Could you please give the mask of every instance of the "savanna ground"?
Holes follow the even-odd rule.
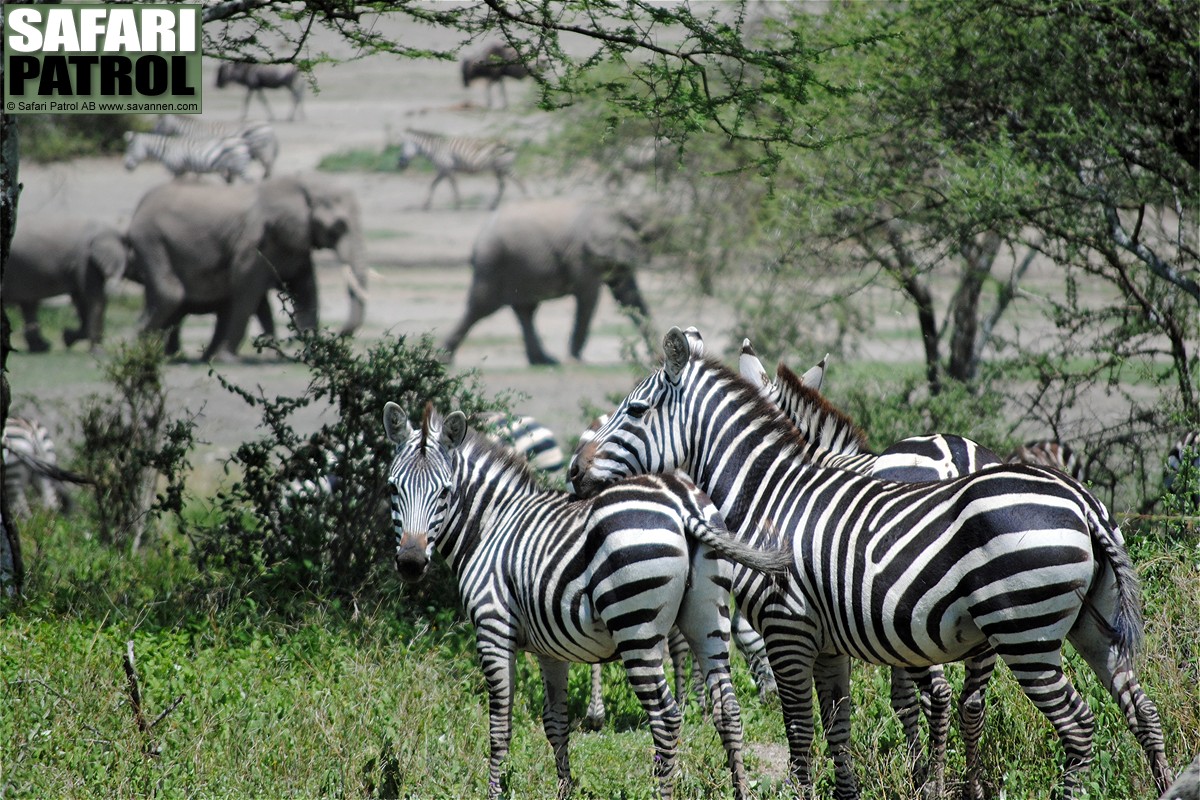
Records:
[[[77,528],[41,515],[24,527],[29,598],[0,621],[0,666],[7,700],[0,727],[0,797],[156,796],[217,797],[399,796],[421,798],[480,796],[486,783],[486,703],[468,629],[449,608],[419,608],[407,591],[391,584],[368,602],[303,595],[267,609],[244,584],[215,587],[169,538],[134,558],[90,540]],[[366,323],[356,336],[366,342],[391,334],[444,336],[462,312],[469,275],[467,257],[495,187],[490,176],[460,178],[464,209],[452,209],[448,187],[440,187],[431,212],[420,210],[432,173],[345,172],[332,178],[358,192],[372,273]],[[510,110],[483,110],[483,85],[463,90],[454,64],[373,57],[316,69],[319,91],[306,97],[307,120],[277,125],[282,147],[278,173],[314,171],[322,158],[346,150],[382,149],[388,131],[405,127],[539,139],[553,120],[527,105],[528,86],[509,84]],[[476,326],[457,355],[456,367],[475,369],[487,392],[517,392],[514,409],[534,415],[567,439],[643,373],[622,358],[635,329],[604,296],[582,362],[544,369],[527,367],[515,319],[504,310]],[[1179,770],[1200,747],[1195,642],[1200,640],[1200,572],[1194,545],[1152,536],[1134,540],[1133,553],[1146,583],[1148,629],[1141,677],[1162,711],[1171,766]],[[82,214],[125,224],[142,194],[166,177],[154,163],[126,173],[116,157],[47,165],[22,164],[21,214]],[[602,732],[571,737],[578,797],[653,797],[649,739],[640,710],[615,666],[607,670],[608,725]],[[1039,798],[1054,781],[1058,752],[1051,733],[1002,668],[998,672],[984,741],[985,775],[995,796]],[[259,416],[219,385],[206,364],[178,363],[165,370],[173,412],[197,414],[201,441],[192,482],[197,491],[228,479],[222,463],[233,447],[256,434]],[[73,414],[82,395],[103,390],[102,364],[78,348],[39,356],[17,353],[10,358],[15,413],[39,416],[71,447]],[[906,777],[901,731],[887,704],[887,673],[875,668],[856,668],[853,751],[867,797],[916,797]],[[1114,705],[1073,655],[1070,669],[1097,715],[1097,762],[1088,786],[1092,797],[1149,796],[1148,770]],[[553,797],[553,763],[539,723],[541,691],[533,659],[522,658],[509,783],[512,797]],[[726,304],[682,289],[677,274],[646,268],[638,276],[658,326],[698,324],[716,351],[728,354],[738,339]],[[740,658],[735,676],[743,706],[749,767],[759,797],[784,796],[782,720],[777,707],[757,700]],[[728,796],[728,781],[718,739],[693,702],[686,715],[678,797]],[[920,369],[916,340],[900,320],[893,336],[858,346],[866,364],[832,365],[830,381],[868,379],[877,370]],[[310,379],[301,368],[256,356],[247,341],[245,363],[217,368],[232,382],[270,394],[296,394]],[[543,305],[537,322],[548,350],[564,358],[574,304],[561,300]],[[108,341],[131,339],[141,299],[135,287],[123,287],[109,308]],[[171,712],[149,730],[139,731],[122,665],[127,640],[133,642],[147,724],[181,698]],[[321,272],[322,321],[336,327],[346,312],[341,277],[328,259]],[[212,119],[237,118],[243,93],[212,88],[210,63],[204,109]],[[531,197],[589,191],[555,175],[526,175]],[[212,317],[197,317],[185,325],[185,348],[196,355],[211,334]],[[582,715],[586,672],[572,672],[572,716]],[[952,734],[949,776],[958,775],[963,759],[957,734]],[[832,791],[832,766],[821,760],[819,791]],[[321,411],[294,420],[297,429],[322,423]],[[50,329],[67,319],[62,308],[48,312]],[[426,28],[398,33],[415,37],[446,36]],[[276,116],[286,111],[285,97],[270,96]],[[505,202],[520,202],[520,191],[510,185]]]

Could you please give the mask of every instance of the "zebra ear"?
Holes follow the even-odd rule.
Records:
[[[672,383],[678,382],[680,376],[690,360],[691,352],[686,334],[677,327],[672,327],[665,336],[663,344],[665,355],[664,370]]]
[[[467,420],[462,411],[456,411],[444,418],[441,441],[449,449],[457,448],[465,438],[467,430]]]
[[[816,365],[805,372],[800,378],[800,382],[807,387],[819,391],[822,387],[825,368],[829,354],[826,354],[824,358]]]
[[[388,401],[385,405],[383,417],[385,432],[388,439],[395,444],[400,444],[407,440],[412,431],[406,415],[397,403]]]

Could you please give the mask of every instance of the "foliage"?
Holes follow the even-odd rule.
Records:
[[[78,450],[79,470],[91,479],[98,532],[102,541],[138,550],[149,521],[164,512],[176,512],[181,508],[195,425],[192,419],[177,419],[168,414],[167,394],[162,373],[164,360],[161,341],[151,337],[143,337],[119,348],[103,369],[115,392],[109,396],[93,395],[84,402],[81,417],[81,445]],[[159,478],[166,480],[162,493],[156,493]]]
[[[214,496],[209,514],[184,514],[179,520],[204,568],[220,567],[237,576],[269,576],[281,589],[300,588],[329,592],[357,592],[375,575],[378,562],[389,549],[391,523],[387,508],[386,471],[392,452],[379,424],[385,401],[397,400],[417,422],[427,401],[444,412],[457,408],[471,414],[487,406],[472,379],[446,370],[428,337],[410,345],[404,337],[382,340],[363,353],[355,351],[352,339],[320,331],[299,333],[296,352],[287,352],[279,341],[259,340],[255,347],[309,368],[313,378],[302,397],[272,397],[221,381],[224,386],[261,414],[264,436],[239,446],[229,460],[237,479]],[[331,421],[310,434],[294,429],[290,417],[297,410],[315,404],[329,407]],[[453,590],[444,574],[427,579],[427,596],[453,605]]]
[[[77,114],[38,114],[23,116],[20,121],[21,131],[21,156],[36,162],[60,161],[83,156],[109,155],[122,153],[126,146],[123,136],[126,131],[143,129],[144,125],[138,115],[122,114],[118,115],[106,114],[97,115]]]

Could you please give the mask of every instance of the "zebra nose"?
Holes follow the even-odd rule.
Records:
[[[395,551],[395,562],[400,578],[407,582],[417,582],[424,576],[428,566],[429,560],[426,550],[426,535],[422,534],[418,535],[406,532],[401,537]]]

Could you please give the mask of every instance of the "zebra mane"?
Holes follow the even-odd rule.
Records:
[[[704,355],[703,360],[706,367],[716,374],[718,381],[724,384],[728,384],[737,395],[737,406],[750,409],[753,417],[776,424],[782,436],[792,442],[797,447],[803,449],[810,447],[810,440],[796,426],[791,419],[769,400],[762,395],[760,390],[740,375],[711,355]]]
[[[427,401],[422,417],[420,433],[421,433],[419,447],[422,457],[427,456],[428,451],[430,424],[434,411],[432,401]]]
[[[778,405],[781,411],[795,423],[802,419],[808,428],[807,436],[821,447],[833,453],[844,454],[864,453],[868,451],[866,435],[850,417],[834,406],[818,391],[804,384],[799,376],[780,361],[776,373],[777,381],[774,393],[779,399]]]

